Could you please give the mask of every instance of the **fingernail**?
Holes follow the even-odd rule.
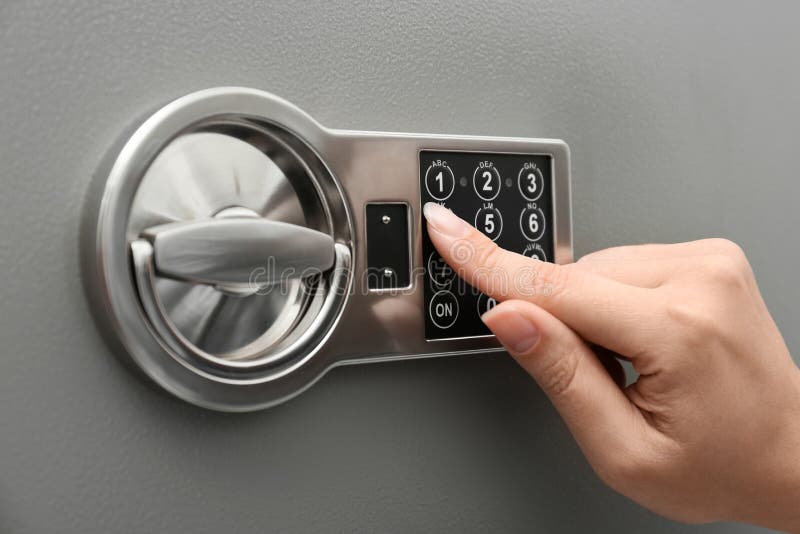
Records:
[[[534,348],[538,343],[541,337],[538,329],[530,320],[510,304],[501,304],[481,315],[482,320],[498,339],[510,352],[518,354],[524,353]]]
[[[463,238],[468,236],[472,228],[468,223],[454,214],[450,209],[433,202],[427,202],[423,207],[423,214],[431,227],[440,234],[455,238]]]

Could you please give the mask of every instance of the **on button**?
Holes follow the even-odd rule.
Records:
[[[434,325],[441,329],[446,329],[451,327],[455,322],[459,313],[459,308],[457,299],[450,291],[444,290],[434,294],[429,304],[429,315]]]

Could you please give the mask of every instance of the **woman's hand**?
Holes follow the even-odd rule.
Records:
[[[428,203],[424,209],[430,237],[440,254],[465,280],[501,303],[482,318],[520,365],[534,377],[560,413],[595,471],[608,485],[651,510],[674,519],[693,523],[732,519],[800,532],[800,373],[762,299],[745,255],[736,245],[721,238],[673,245],[649,245],[613,248],[587,255],[575,264],[560,266],[538,261],[500,249],[494,243],[444,207]],[[625,388],[618,358],[629,359],[639,374],[638,380]]]

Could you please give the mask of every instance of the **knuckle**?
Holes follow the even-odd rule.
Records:
[[[614,249],[606,249],[592,252],[581,257],[574,263],[578,264],[582,264],[591,263],[597,261],[602,261],[606,259],[612,255]]]
[[[592,466],[600,478],[610,486],[624,493],[633,485],[663,485],[668,477],[670,472],[675,470],[675,466],[681,463],[680,452],[670,440],[666,440],[655,436],[641,427],[639,432],[635,438],[629,439],[620,444],[612,455],[603,455],[597,462],[593,462]]]
[[[689,348],[695,349],[706,345],[712,340],[721,335],[721,326],[715,313],[711,310],[695,301],[690,302],[680,301],[673,301],[666,306],[666,313],[676,326],[675,330],[678,334],[678,339]]]
[[[576,346],[561,354],[555,354],[551,355],[543,361],[539,374],[540,385],[551,397],[559,397],[565,395],[573,385],[581,357],[579,348]]]
[[[737,243],[725,238],[714,238],[708,240],[710,243],[710,247],[716,254],[727,257],[731,261],[743,271],[747,272],[751,271],[749,261],[745,252]]]
[[[543,294],[550,295],[563,296],[564,291],[568,288],[573,288],[578,279],[576,271],[568,266],[562,266],[549,263],[542,263],[538,268],[537,274],[539,287]]]
[[[475,245],[475,258],[478,266],[491,271],[499,268],[502,266],[504,251],[498,247],[495,243],[487,239],[480,242]]]
[[[593,467],[596,473],[601,480],[609,486],[619,491],[625,492],[626,488],[637,481],[641,481],[646,478],[649,478],[651,467],[634,451],[626,449],[606,457],[601,461],[596,463]]]
[[[726,254],[715,254],[704,258],[702,267],[704,272],[712,282],[727,288],[743,287],[746,284],[749,272],[746,261]]]
[[[590,263],[596,261],[605,261],[623,258],[630,254],[636,247],[628,245],[624,245],[622,246],[617,246],[598,250],[587,254],[578,259],[576,263]]]
[[[710,245],[719,253],[730,257],[736,260],[746,262],[746,255],[740,246],[734,242],[725,238],[714,238],[709,240]]]

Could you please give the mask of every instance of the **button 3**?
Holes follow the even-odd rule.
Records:
[[[541,170],[532,163],[525,163],[518,175],[518,187],[521,194],[527,201],[536,201],[542,194],[544,186],[544,180]]]

